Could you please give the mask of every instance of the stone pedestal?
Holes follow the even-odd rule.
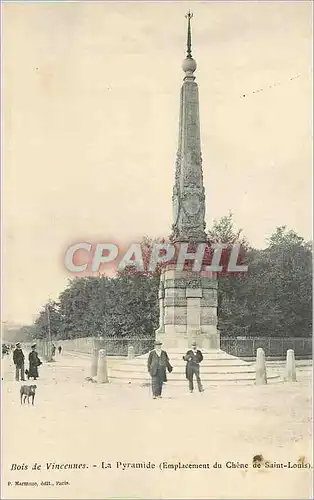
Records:
[[[108,377],[107,364],[106,353],[105,349],[101,349],[99,350],[98,359],[97,380],[98,383],[107,383],[109,382]]]
[[[287,352],[286,360],[285,379],[285,380],[290,382],[294,382],[297,380],[296,377],[296,367],[294,350],[290,348]]]
[[[213,274],[208,272],[178,271],[175,266],[169,265],[164,270],[161,276],[159,295],[160,317],[160,326],[156,333],[156,338],[163,342],[164,349],[175,348],[188,348],[194,339],[201,348],[216,351],[220,351],[220,337],[217,327],[217,282],[216,278]]]
[[[129,359],[134,359],[135,355],[134,347],[132,346],[128,346],[128,359],[131,360]]]
[[[253,385],[256,381],[256,367],[255,363],[249,363],[227,353],[221,350],[217,352],[202,348],[203,358],[200,368],[200,373],[203,387],[211,389],[213,386],[240,385]],[[145,388],[149,379],[147,371],[148,352],[131,360],[126,359],[114,365],[110,371],[110,382],[114,383],[123,384],[139,385]],[[188,384],[185,373],[186,363],[183,358],[187,350],[187,345],[183,348],[167,348],[169,359],[173,369],[172,373],[167,375],[168,380],[167,387],[174,387],[188,391]],[[267,384],[280,383],[282,379],[277,372],[267,371]],[[265,384],[265,376],[261,381]]]
[[[256,360],[256,375],[255,384],[258,385],[262,385],[267,384],[267,375],[266,368],[265,353],[263,349],[258,347],[257,351]]]

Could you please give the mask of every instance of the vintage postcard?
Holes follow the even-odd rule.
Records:
[[[313,497],[312,410],[312,113],[313,106],[312,1],[179,2],[2,1],[2,83],[2,224],[1,499],[308,499]]]

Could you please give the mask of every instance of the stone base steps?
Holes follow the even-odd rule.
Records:
[[[223,351],[210,351],[202,350],[204,358],[201,364],[201,379],[204,387],[216,385],[232,385],[236,384],[243,385],[251,385],[255,383],[255,363],[249,363],[228,354]],[[151,381],[147,369],[147,365],[148,353],[130,360],[123,361],[112,368],[109,372],[109,377],[112,382],[145,385]],[[185,370],[186,363],[182,358],[186,352],[181,349],[168,349],[167,351],[171,364],[174,369],[172,373],[167,375],[168,380],[167,385],[171,386],[176,385],[186,385]],[[274,371],[268,370],[267,375],[268,383],[273,383],[281,381],[280,375]]]
[[[210,387],[221,386],[246,386],[255,384],[255,379],[250,380],[246,379],[234,379],[236,380],[223,379],[211,380],[207,381],[201,378],[202,384],[205,390]],[[146,387],[151,386],[151,380],[146,379],[146,380],[143,379],[142,381],[133,379],[127,380],[123,380],[110,377],[110,382],[114,384],[129,384],[135,386],[141,386]],[[188,381],[178,381],[174,382],[168,378],[168,382],[164,384],[170,387],[188,387]],[[278,377],[276,378],[268,379],[267,385],[269,385],[283,381]],[[195,391],[197,392],[197,387],[196,380],[194,380]]]
[[[201,372],[201,378],[203,385],[206,382],[214,384],[214,383],[223,381],[227,382],[239,382],[241,381],[246,383],[255,381],[255,377],[244,374],[232,374],[220,375],[215,374],[210,377],[204,377]],[[115,373],[113,374],[109,372],[110,381],[115,382],[133,383],[142,384],[151,379],[147,375],[137,373],[130,376],[127,374],[124,376]],[[187,382],[184,376],[180,377],[176,377],[167,374],[168,382],[166,382],[170,385],[186,384]],[[267,379],[269,382],[274,381],[278,381],[278,375],[271,374],[273,375],[267,375]]]

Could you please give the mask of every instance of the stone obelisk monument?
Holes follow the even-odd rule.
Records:
[[[192,14],[190,11],[187,15],[187,55],[181,66],[185,74],[181,89],[179,131],[179,135],[172,203],[173,207],[173,222],[171,239],[177,245],[206,243],[205,222],[205,193],[203,181],[199,111],[199,99],[198,88],[194,74],[198,65],[192,56],[191,35],[191,22]],[[189,270],[177,270],[175,265],[168,265],[161,274],[159,294],[160,316],[160,325],[156,333],[156,338],[162,341],[165,348],[187,348],[194,339],[203,349],[220,350],[219,332],[217,330],[217,281],[214,275],[203,271],[193,272]]]
[[[161,274],[159,295],[160,311],[160,325],[156,333],[156,339],[161,340],[168,353],[174,370],[169,376],[168,385],[178,386],[182,385],[186,387],[185,364],[183,356],[194,339],[202,349],[204,356],[201,369],[203,386],[238,384],[251,384],[255,382],[256,374],[256,367],[221,350],[219,334],[217,330],[217,281],[215,276],[203,271],[195,272],[186,269],[178,270],[175,265],[168,264]],[[173,194],[173,222],[171,239],[178,246],[188,245],[195,248],[195,244],[206,243],[205,222],[205,195],[203,181],[200,136],[198,87],[195,80],[196,61],[192,58],[191,47],[191,15],[190,11],[187,15],[188,30],[187,39],[187,56],[183,63],[184,77],[181,92],[180,111],[179,140]],[[122,383],[147,385],[147,365],[148,353],[115,365],[110,372],[110,380]],[[268,374],[268,382],[275,382],[281,380],[277,374]]]

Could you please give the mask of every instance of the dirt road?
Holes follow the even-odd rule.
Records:
[[[239,498],[292,499],[311,498],[312,470],[299,465],[311,460],[311,381],[307,376],[296,383],[241,387],[214,387],[202,394],[191,394],[184,388],[165,388],[163,400],[152,400],[149,387],[118,386],[114,384],[97,385],[84,380],[89,374],[89,357],[66,354],[56,358],[57,362],[41,366],[35,406],[21,406],[19,400],[19,384],[13,380],[13,370],[10,359],[4,358],[2,388],[3,484],[2,499],[20,499],[147,498],[209,498],[232,499]],[[255,454],[262,454],[265,459],[282,467],[254,469],[251,465]],[[148,467],[135,468],[122,465],[129,463],[150,463]],[[74,464],[82,466],[74,470],[68,467]],[[222,468],[214,467],[217,461]],[[28,470],[21,470],[23,463]]]

